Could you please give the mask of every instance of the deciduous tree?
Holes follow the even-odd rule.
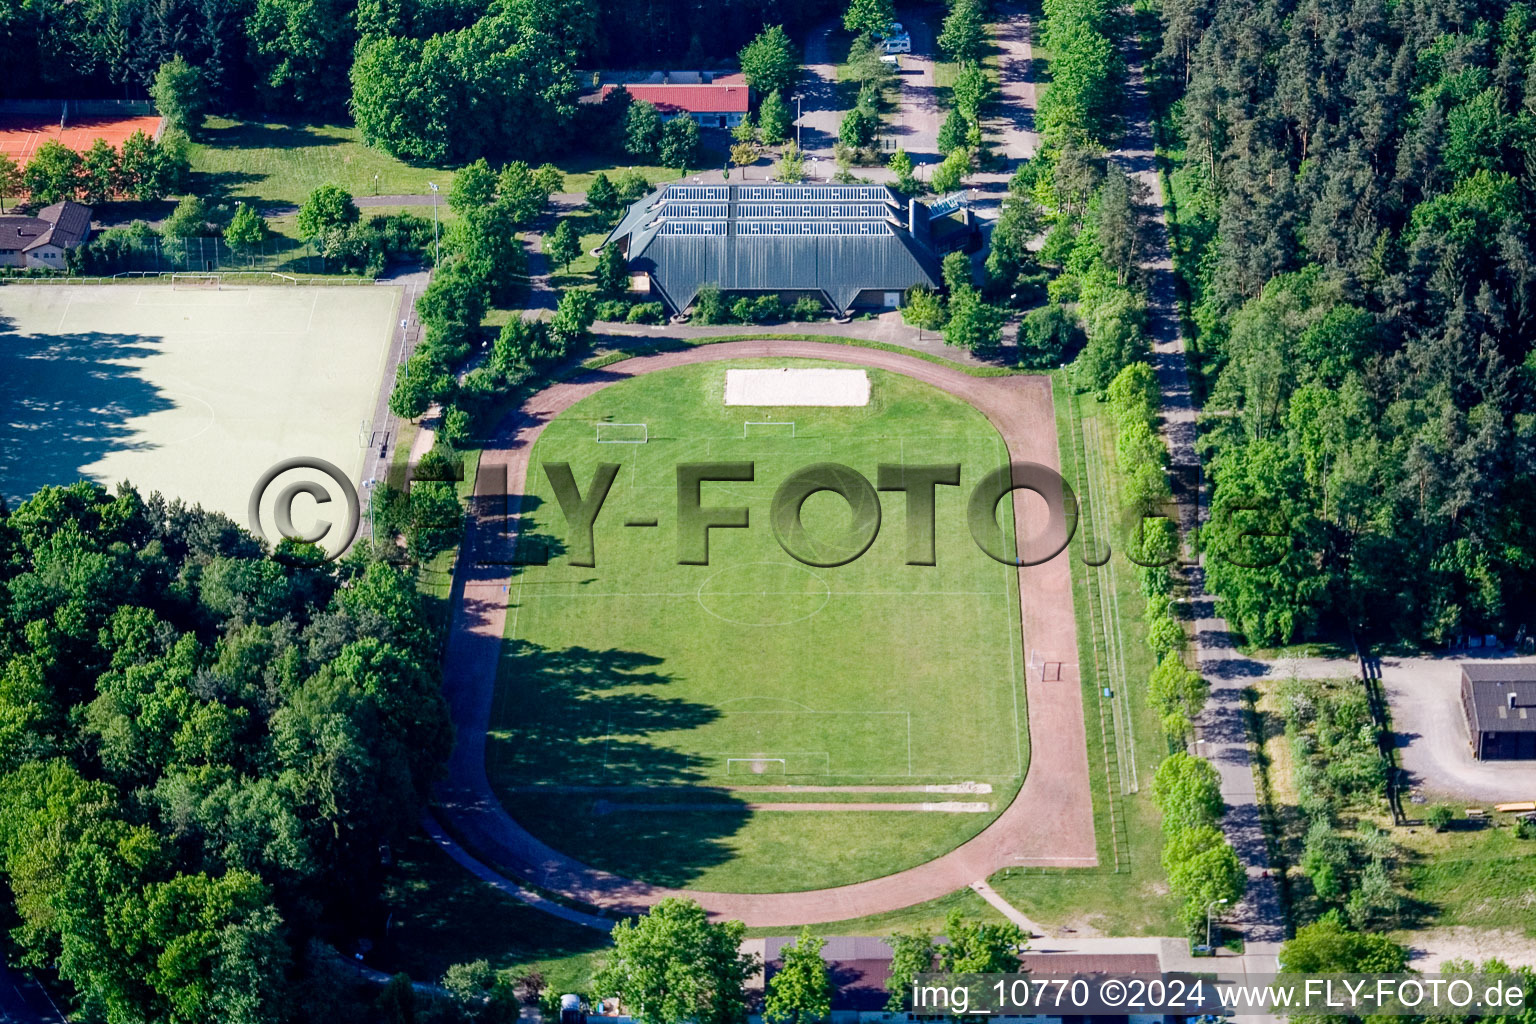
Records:
[[[662,900],[640,917],[619,922],[612,931],[614,947],[606,964],[598,972],[595,983],[598,990],[619,996],[628,1012],[641,1024],[669,1024],[685,1020],[705,1024],[742,1024],[746,1017],[745,983],[761,968],[755,957],[738,951],[745,929],[741,922],[710,923],[699,904],[687,899],[671,897]]]
[[[740,66],[749,86],[762,95],[775,91],[788,92],[793,88],[800,74],[800,67],[792,44],[782,25],[774,25],[764,28],[739,54]]]
[[[167,126],[194,133],[201,127],[207,107],[207,98],[202,74],[179,55],[159,66],[149,91],[157,109]]]
[[[831,1009],[831,982],[828,968],[820,953],[826,942],[813,934],[808,926],[803,928],[797,939],[781,948],[779,970],[769,979],[763,1012],[765,1020],[779,1024],[811,1024],[829,1019]]]

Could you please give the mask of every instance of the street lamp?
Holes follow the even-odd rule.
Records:
[[[1229,901],[1225,897],[1211,902],[1206,906],[1207,928],[1207,939],[1206,946],[1208,950],[1211,948],[1212,937],[1211,920],[1211,911],[1215,906],[1227,904]]]
[[[802,149],[801,140],[801,123],[802,111],[801,106],[804,95],[801,91],[797,91],[792,96],[797,105],[796,122],[796,143],[797,149]]]
[[[440,264],[440,249],[438,237],[437,195],[439,191],[439,186],[434,182],[429,182],[429,187],[433,195],[433,211],[434,235],[435,267]]]

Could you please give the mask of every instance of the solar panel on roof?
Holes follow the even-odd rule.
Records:
[[[771,217],[780,218],[884,218],[888,212],[888,207],[882,203],[822,202],[812,203],[782,204],[760,202],[739,202],[736,207],[736,215],[738,219]]]
[[[664,223],[659,230],[659,234],[670,235],[717,236],[726,234],[726,223],[719,221],[699,221],[675,220]]]
[[[738,222],[737,233],[743,235],[877,235],[889,233],[889,226],[885,221],[791,220],[756,220]]]

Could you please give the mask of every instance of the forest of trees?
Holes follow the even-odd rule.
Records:
[[[122,0],[112,3],[56,4],[0,0],[0,98],[148,98],[160,68],[180,57],[197,73],[211,110],[340,117],[351,111],[367,140],[409,160],[462,163],[483,155],[496,160],[542,156],[583,135],[575,114],[576,68],[627,66],[717,66],[728,61],[766,25],[783,25],[791,34],[842,9],[837,0],[727,0],[704,9],[689,0],[658,0],[642,5],[616,0]]]
[[[1536,528],[1532,505],[1536,313],[1533,198],[1536,194],[1536,15],[1530,5],[1463,0],[1263,0],[1242,4],[1164,0],[1166,78],[1184,90],[1169,117],[1184,151],[1172,179],[1206,397],[1202,434],[1214,489],[1209,581],[1228,619],[1256,643],[1282,642],[1317,629],[1348,625],[1374,635],[1445,643],[1466,632],[1510,635],[1530,620]]]
[[[52,967],[75,991],[81,1018],[125,1024],[263,1024],[291,1020],[354,1020],[332,953],[323,946],[367,931],[376,908],[385,844],[408,833],[453,741],[441,688],[437,631],[409,575],[360,557],[318,565],[296,546],[280,561],[223,515],[84,482],[42,491],[7,514],[0,504],[0,876],[11,896],[0,918],[28,963]]]

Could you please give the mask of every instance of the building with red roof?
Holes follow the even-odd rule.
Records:
[[[664,119],[680,116],[690,116],[703,128],[730,128],[740,124],[749,109],[749,87],[742,81],[717,81],[712,83],[690,84],[646,84],[604,85],[594,99],[599,102],[613,90],[621,87],[627,90],[632,98],[654,104]]]

